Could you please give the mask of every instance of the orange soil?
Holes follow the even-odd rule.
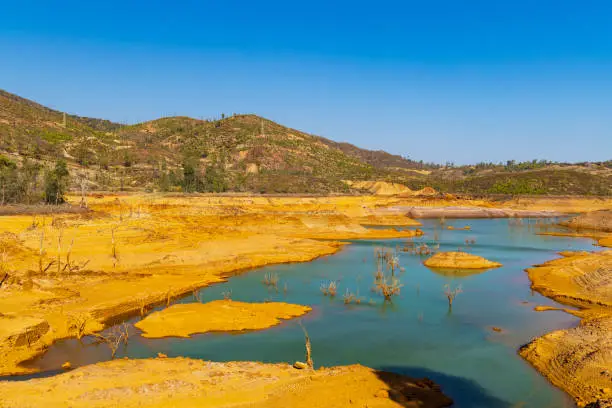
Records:
[[[279,302],[257,303],[250,303],[227,300],[217,300],[203,304],[199,303],[177,304],[149,315],[134,325],[143,331],[142,336],[148,338],[177,337],[188,337],[193,334],[220,331],[224,332],[250,330],[261,330],[281,323],[281,319],[285,320],[301,316],[311,311],[310,307]]]
[[[612,364],[612,249],[597,253],[579,252],[562,252],[563,258],[554,260],[527,270],[534,289],[560,302],[580,307],[580,311],[566,311],[582,318],[580,325],[572,329],[556,331],[535,339],[520,350],[520,354],[555,384],[574,397],[580,407],[591,403],[604,404],[612,399],[612,375],[610,371]],[[545,310],[548,308],[539,307],[535,310]]]
[[[265,364],[253,362],[234,362],[220,363],[182,358],[162,359],[118,360],[82,367],[57,376],[20,382],[0,382],[1,407],[37,408],[82,407],[92,408],[113,406],[130,407],[261,407],[275,408],[296,407],[312,408],[331,407],[413,407],[434,408],[450,406],[453,402],[441,393],[438,387],[428,380],[416,380],[390,373],[380,372],[358,365],[329,368],[297,370],[287,364]]]
[[[94,211],[84,214],[66,214],[50,216],[12,216],[0,217],[0,251],[4,256],[0,266],[10,274],[0,291],[0,375],[28,372],[18,364],[39,354],[56,340],[102,330],[106,322],[118,316],[137,314],[142,310],[208,285],[224,281],[228,274],[274,263],[303,262],[339,251],[344,244],[334,240],[408,237],[421,233],[415,230],[365,229],[358,221],[363,217],[388,216],[386,208],[395,202],[386,198],[366,197],[333,197],[311,198],[289,197],[239,197],[143,195],[89,197],[89,206]]]
[[[484,269],[500,267],[502,264],[490,261],[482,257],[463,252],[441,252],[434,255],[425,261],[424,265],[431,268],[465,269]]]

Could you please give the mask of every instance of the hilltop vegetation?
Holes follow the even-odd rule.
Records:
[[[65,114],[4,91],[0,91],[0,153],[4,170],[4,180],[11,169],[27,172],[35,164],[41,173],[46,168],[52,168],[58,159],[66,160],[69,172],[84,175],[88,190],[137,190],[217,192],[231,191],[265,193],[347,193],[353,190],[342,180],[377,180],[404,184],[413,189],[431,186],[439,191],[484,194],[577,194],[612,195],[612,162],[565,165],[541,161],[502,164],[482,163],[472,166],[435,165],[411,160],[382,151],[365,150],[347,143],[340,143],[292,129],[255,115],[234,115],[220,119],[202,120],[185,117],[170,117],[128,126],[104,120]],[[73,176],[73,188],[77,187]]]

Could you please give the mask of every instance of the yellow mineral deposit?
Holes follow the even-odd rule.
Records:
[[[452,269],[481,269],[496,268],[503,265],[499,263],[490,261],[482,257],[464,252],[441,252],[424,261],[424,265],[431,268]]]
[[[249,330],[261,330],[281,323],[281,321],[301,316],[311,311],[310,307],[279,302],[257,303],[250,303],[227,300],[218,300],[206,303],[177,304],[158,312],[152,313],[134,325],[143,331],[143,336],[149,338],[174,337],[188,337],[193,334],[211,332],[227,332]]]

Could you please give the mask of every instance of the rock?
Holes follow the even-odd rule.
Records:
[[[68,362],[63,363],[61,367],[66,370],[71,369],[71,363],[67,361]]]
[[[381,389],[376,392],[375,397],[380,398],[389,398],[389,394],[388,390],[382,389]]]
[[[562,310],[558,308],[551,306],[540,305],[535,307],[534,308],[533,310],[538,312],[556,310]]]
[[[157,358],[164,359],[168,357],[166,354],[159,352],[157,354]]]
[[[306,369],[308,367],[306,363],[298,361],[296,361],[293,365],[294,368],[299,369]]]
[[[250,163],[248,165],[247,163],[246,170],[247,174],[255,174],[259,173],[259,169],[256,163]]]

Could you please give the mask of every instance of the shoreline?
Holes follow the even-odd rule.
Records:
[[[306,369],[297,369],[288,364],[269,364],[239,361],[222,363],[178,357],[174,358],[159,357],[155,359],[116,360],[80,367],[69,372],[50,377],[20,382],[0,382],[4,402],[10,406],[31,407],[37,406],[64,407],[68,401],[71,407],[107,406],[138,407],[196,406],[201,407],[227,407],[240,406],[284,408],[288,406],[299,407],[324,406],[359,406],[396,407],[398,403],[407,406],[420,406],[426,408],[439,408],[451,406],[452,400],[443,394],[439,386],[427,379],[416,379],[372,369],[359,365],[341,366],[314,370]],[[117,385],[117,377],[121,377],[121,385]]]
[[[408,217],[416,219],[434,219],[438,218],[455,219],[479,219],[502,218],[553,218],[566,216],[567,213],[555,211],[537,210],[522,210],[507,208],[468,207],[460,206],[449,206],[447,207],[407,207],[402,209]]]
[[[50,292],[44,286],[27,293],[27,299],[6,298],[7,292],[0,292],[0,307],[9,302],[8,314],[0,315],[0,324],[9,314],[17,318],[31,316],[39,318],[24,330],[0,331],[0,369],[1,375],[16,375],[41,371],[22,368],[19,364],[42,355],[55,341],[77,337],[68,327],[70,313],[87,313],[91,320],[87,322],[87,333],[99,331],[118,319],[138,314],[143,304],[146,308],[166,303],[168,298],[184,297],[194,290],[226,281],[230,277],[271,264],[306,262],[341,251],[349,243],[336,240],[400,238],[418,235],[418,230],[398,231],[392,228],[383,230],[363,228],[361,222],[372,219],[371,214],[364,217],[364,210],[371,211],[382,202],[389,206],[376,214],[384,221],[395,219],[400,226],[407,216],[397,212],[396,198],[368,198],[361,202],[352,197],[347,203],[339,198],[301,202],[261,199],[220,200],[214,197],[201,200],[180,198],[175,201],[127,196],[126,202],[117,204],[105,198],[93,203],[92,217],[70,214],[59,217],[60,227],[44,226],[31,229],[32,217],[0,217],[0,226],[11,226],[21,240],[11,253],[22,269],[31,268],[40,230],[44,231],[51,258],[58,230],[79,243],[84,239],[88,246],[75,245],[74,260],[89,255],[93,263],[92,272],[51,276],[60,284]],[[114,225],[119,225],[120,261],[116,268],[109,256],[110,229]],[[27,348],[22,346],[17,350],[3,348],[6,333],[33,344]],[[39,337],[29,338],[30,328],[42,322],[48,326]],[[244,207],[254,201],[254,208],[245,214]],[[297,206],[299,211],[286,211]],[[323,204],[330,208],[321,210]],[[104,253],[99,255],[92,248]]]
[[[576,326],[566,329],[552,331],[535,338],[518,350],[518,354],[528,362],[554,385],[569,394],[580,407],[595,404],[612,402],[612,374],[609,370],[612,362],[612,338],[609,333],[612,328],[612,291],[608,276],[612,262],[612,250],[605,249],[595,252],[581,252],[563,251],[559,253],[560,257],[526,269],[533,290],[561,304],[579,308],[576,310],[569,310],[562,308],[536,308],[536,311],[559,310],[579,317],[580,321]],[[593,230],[591,234],[558,234],[562,236],[579,237],[588,237],[598,241],[598,232]]]
[[[201,284],[192,284],[176,289],[173,293],[173,298],[182,298],[187,296],[195,290],[200,290],[207,287],[226,282],[230,278],[260,268],[272,265],[289,264],[295,263],[310,262],[323,257],[333,255],[342,250],[345,245],[350,245],[350,243],[331,242],[335,246],[335,250],[331,252],[322,252],[306,259],[278,261],[242,267],[228,271],[222,272],[218,275],[219,279]],[[131,302],[123,302],[125,303],[109,307],[113,309],[117,307],[124,307],[129,310],[116,313],[111,310],[103,309],[94,309],[90,311],[93,319],[100,323],[98,326],[90,331],[88,335],[97,332],[114,325],[121,321],[140,315],[140,309],[141,305],[134,304],[130,305]],[[24,359],[25,354],[19,357],[13,364],[13,370],[7,371],[4,370],[0,371],[0,380],[5,377],[36,374],[42,372],[41,370],[29,369],[22,366],[20,364],[34,360],[42,355],[57,342],[68,339],[76,338],[75,334],[59,337],[54,337],[50,342],[39,345],[41,347],[31,350]],[[159,293],[146,301],[146,307],[150,309],[162,305],[166,304],[166,293]]]
[[[309,261],[336,253],[350,243],[337,240],[404,238],[420,235],[420,230],[368,229],[358,225],[364,210],[352,214],[355,198],[348,202],[348,216],[340,212],[322,214],[305,211],[319,202],[300,204],[302,212],[285,214],[288,205],[261,199],[251,215],[225,216],[226,208],[234,214],[236,206],[244,204],[245,198],[220,200],[215,197],[200,199],[184,198],[160,201],[150,197],[126,196],[126,202],[117,202],[108,198],[90,200],[92,211],[85,216],[69,214],[52,218],[61,222],[60,227],[49,225],[49,217],[39,219],[36,225],[30,216],[0,217],[0,226],[10,231],[19,231],[20,241],[11,240],[11,254],[15,270],[29,270],[36,262],[35,252],[41,234],[49,259],[55,259],[53,252],[58,232],[73,242],[59,247],[63,255],[77,259],[87,257],[92,270],[68,274],[53,272],[50,277],[53,286],[49,287],[48,277],[35,273],[30,276],[16,277],[12,286],[0,293],[0,376],[31,374],[36,371],[19,365],[41,355],[57,341],[81,336],[71,326],[73,319],[85,319],[82,334],[99,332],[113,323],[170,301],[212,284],[224,282],[229,277],[268,265]],[[9,326],[5,322],[21,320],[27,316],[34,316],[33,325]],[[109,257],[111,239],[117,242],[119,254],[118,261]],[[416,223],[402,215],[395,220],[412,226]],[[365,198],[365,205],[374,206],[379,198]],[[28,279],[35,287],[25,293],[23,288]],[[190,228],[194,221],[200,225],[195,229]],[[110,229],[118,228],[113,239]],[[387,221],[390,214],[383,214]]]

